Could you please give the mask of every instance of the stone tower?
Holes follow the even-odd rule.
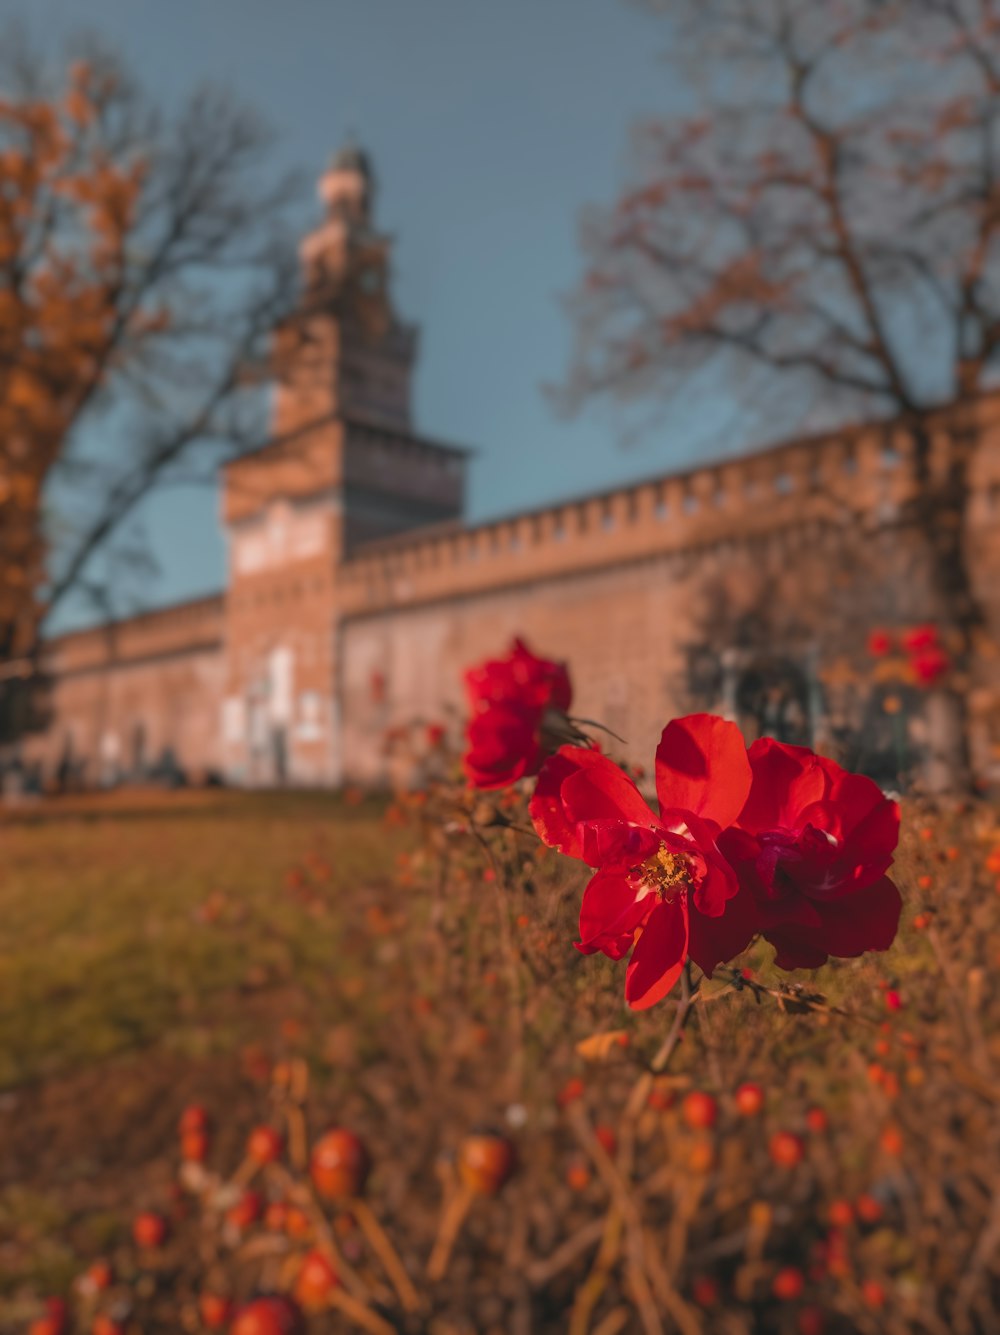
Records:
[[[459,521],[464,505],[465,451],[417,437],[412,425],[411,384],[418,342],[416,329],[399,319],[391,297],[391,239],[376,229],[373,214],[376,179],[367,155],[352,143],[337,153],[318,184],[324,219],[301,243],[301,295],[294,314],[274,333],[275,375],[271,443],[229,464],[224,471],[223,515],[228,543],[229,579],[226,625],[226,697],[223,714],[224,769],[236,780],[253,783],[331,783],[339,775],[339,724],[336,707],[338,570],[361,546],[421,527]]]

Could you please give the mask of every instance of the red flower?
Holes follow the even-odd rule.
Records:
[[[506,659],[487,661],[464,674],[471,715],[467,730],[467,749],[463,762],[468,781],[475,787],[490,789],[506,786],[521,778],[537,773],[547,751],[554,750],[559,741],[575,735],[566,715],[571,703],[572,691],[566,665],[536,657],[520,639],[516,639]]]
[[[736,725],[707,714],[672,721],[663,732],[656,756],[656,784],[660,814],[653,814],[630,777],[599,752],[566,745],[544,764],[530,808],[535,828],[545,843],[598,869],[585,890],[581,908],[579,949],[585,953],[599,951],[616,960],[632,952],[626,975],[626,1000],[634,1010],[649,1007],[671,990],[689,956],[707,973],[745,948],[758,926],[752,894],[740,894],[739,882],[717,846],[718,835],[736,820],[750,791],[751,775],[744,742]]]
[[[831,955],[848,957],[888,948],[896,935],[901,905],[899,892],[887,875],[898,840],[899,809],[871,779],[844,771],[839,765],[808,750],[763,737],[748,749],[754,783],[736,829],[722,836],[723,849],[738,872],[742,886],[751,890],[757,902],[763,936],[776,947],[776,963],[782,968],[818,967]]]
[[[927,687],[934,685],[939,679],[947,674],[951,667],[951,661],[947,653],[938,645],[932,645],[913,654],[910,659],[910,666],[919,685]]]
[[[935,624],[925,624],[911,628],[902,635],[902,644],[907,653],[912,654],[936,646],[938,642],[938,633]]]
[[[873,657],[885,657],[892,649],[892,639],[889,633],[882,629],[875,629],[870,632],[868,639],[868,652]]]

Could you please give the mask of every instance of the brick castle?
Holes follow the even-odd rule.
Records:
[[[222,513],[229,552],[225,592],[48,642],[51,725],[23,745],[22,763],[39,778],[96,784],[165,776],[251,785],[381,783],[404,779],[422,760],[420,749],[391,743],[405,724],[443,720],[458,734],[462,668],[522,635],[538,651],[570,661],[579,715],[601,720],[632,744],[633,758],[648,764],[659,729],[673,713],[712,707],[739,719],[748,735],[765,730],[832,749],[877,771],[880,755],[932,744],[933,720],[873,699],[843,662],[845,645],[862,645],[869,626],[935,617],[918,544],[897,523],[911,486],[905,437],[889,422],[793,441],[751,455],[471,526],[462,522],[467,452],[417,434],[410,413],[417,335],[393,310],[389,285],[390,244],[373,226],[372,173],[363,153],[350,148],[338,154],[319,184],[325,219],[302,243],[303,299],[288,370],[275,386],[273,443],[222,468]],[[1000,626],[1000,399],[977,404],[983,435],[974,470],[968,541],[977,587],[995,629]],[[988,770],[1000,744],[996,663],[983,661],[970,684],[977,761]],[[947,466],[948,434],[941,431],[939,465]],[[278,330],[275,345],[290,347],[291,331]]]

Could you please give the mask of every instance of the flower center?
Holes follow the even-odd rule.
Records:
[[[631,869],[632,878],[657,894],[663,902],[673,902],[678,896],[689,888],[692,882],[692,871],[690,858],[685,854],[672,851],[662,844],[656,852],[639,865]]]

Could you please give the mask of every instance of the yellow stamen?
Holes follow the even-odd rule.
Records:
[[[690,860],[685,854],[673,852],[662,844],[655,853],[634,869],[633,874],[647,886],[658,894],[662,901],[670,902],[691,885],[691,875]]]

